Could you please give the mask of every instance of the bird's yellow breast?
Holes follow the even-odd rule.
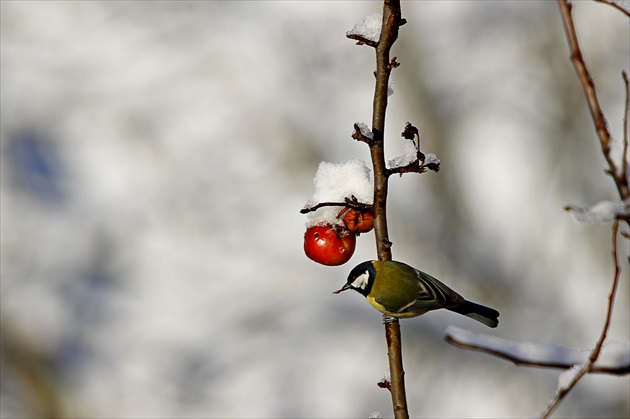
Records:
[[[388,311],[383,305],[379,303],[371,296],[367,296],[366,298],[371,305],[384,314],[392,317],[399,318],[406,318],[417,317],[425,312],[406,312],[400,313]]]
[[[389,316],[401,318],[417,317],[427,311],[409,310],[412,305],[416,302],[419,289],[419,282],[414,269],[403,264],[391,262],[377,262],[373,264],[378,273],[367,299],[371,305],[381,312]]]

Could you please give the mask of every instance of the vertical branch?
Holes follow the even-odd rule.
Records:
[[[372,128],[374,136],[370,150],[374,173],[374,212],[377,253],[379,260],[392,260],[386,218],[386,204],[388,188],[388,178],[386,171],[384,152],[384,137],[386,109],[388,100],[388,84],[391,70],[389,54],[392,46],[398,36],[401,13],[399,0],[385,0],[383,11],[383,23],[380,38],[376,47],[376,82],[373,106]]]
[[[408,419],[409,417],[406,396],[402,355],[402,344],[400,326],[398,319],[384,316],[384,320],[390,372],[390,389],[394,414],[395,419]]]
[[[383,10],[383,20],[380,38],[376,46],[376,82],[373,106],[373,116],[372,120],[373,140],[370,150],[374,173],[374,226],[378,260],[392,260],[386,217],[386,206],[388,186],[384,153],[384,139],[385,119],[388,97],[387,93],[390,74],[393,67],[390,63],[390,50],[398,35],[398,31],[401,21],[400,0],[385,0]],[[407,405],[404,378],[400,325],[398,319],[384,318],[391,379],[390,388],[395,419],[405,419],[409,417]]]
[[[612,229],[612,252],[614,267],[614,271],[612,287],[609,295],[607,312],[605,322],[598,340],[587,362],[581,366],[567,385],[560,387],[541,416],[541,419],[547,419],[563,399],[574,387],[582,377],[591,371],[601,352],[604,343],[606,339],[612,317],[612,313],[621,271],[618,260],[617,243],[617,238],[619,226],[619,220],[615,220]]]
[[[624,138],[622,160],[622,167],[623,167],[621,176],[628,181],[628,166],[630,163],[630,156],[628,155],[629,147],[629,142],[628,123],[630,108],[630,84],[627,73],[622,69],[622,77],[624,81],[625,87],[625,103],[623,123],[623,132]]]
[[[582,55],[572,15],[572,6],[568,0],[558,0],[560,10],[567,38],[571,52],[571,58],[586,96],[588,106],[595,124],[596,131],[599,137],[602,151],[609,166],[608,173],[612,176],[622,200],[627,200],[630,196],[626,164],[627,142],[628,82],[626,73],[621,72],[626,86],[626,115],[624,119],[624,154],[622,159],[621,168],[617,168],[610,154],[611,142],[611,137],[607,127],[607,123],[599,103],[595,86]],[[608,333],[621,270],[618,262],[617,243],[617,238],[619,226],[619,219],[615,219],[612,229],[612,252],[614,267],[613,283],[609,296],[606,318],[599,338],[587,361],[577,369],[566,385],[561,385],[540,418],[548,418],[564,398],[575,386],[582,377],[591,371],[600,354]]]
[[[572,15],[572,5],[566,0],[558,0],[564,26],[571,53],[571,58],[586,96],[588,106],[591,113],[600,142],[601,148],[609,167],[607,172],[613,177],[620,196],[622,200],[626,200],[630,195],[628,180],[621,176],[621,171],[618,170],[611,156],[610,151],[611,136],[607,126],[607,122],[599,103],[595,86],[582,54],[575,27]]]

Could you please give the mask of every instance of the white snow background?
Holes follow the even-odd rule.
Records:
[[[303,256],[302,239],[307,217],[298,213],[313,193],[312,179],[321,161],[370,160],[367,146],[350,138],[354,122],[371,122],[374,50],[344,37],[361,17],[381,12],[381,2],[27,2],[1,2],[1,265],[0,310],[3,341],[19,341],[52,365],[54,389],[69,417],[367,417],[376,412],[391,417],[390,395],[376,385],[388,367],[381,316],[358,294],[333,295],[354,265],[375,257],[372,233],[360,235],[355,256],[344,267],[321,267]],[[388,161],[404,152],[401,133],[407,120],[420,129],[422,151],[440,157],[441,172],[391,177],[388,213],[394,257],[429,272],[470,299],[500,310],[500,325],[494,330],[447,311],[402,321],[408,402],[413,417],[527,417],[541,411],[555,391],[561,371],[526,368],[444,343],[443,332],[450,325],[521,342],[554,343],[578,349],[591,349],[601,333],[612,275],[610,224],[579,225],[562,208],[569,202],[586,207],[604,200],[617,201],[569,54],[556,2],[403,2],[403,16],[408,20],[393,51],[398,57],[395,94],[389,97],[386,143]],[[612,133],[620,138],[624,95],[620,73],[629,63],[627,18],[608,6],[577,1],[574,7],[578,30]],[[555,414],[559,417],[622,417],[630,414],[629,377],[586,376]],[[7,418],[32,416],[37,406],[31,386],[3,357],[0,415]],[[628,267],[625,263],[609,339],[629,342]],[[629,250],[621,240],[622,260]]]

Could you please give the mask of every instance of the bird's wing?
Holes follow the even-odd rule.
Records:
[[[424,312],[441,308],[449,308],[458,306],[464,304],[465,300],[463,297],[435,278],[430,275],[416,270],[418,276],[419,288],[416,301],[410,306],[406,308],[406,311],[422,311]]]

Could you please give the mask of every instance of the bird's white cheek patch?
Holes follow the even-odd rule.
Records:
[[[369,278],[369,272],[367,271],[360,275],[353,281],[352,286],[355,288],[361,289],[365,289],[367,286]]]

